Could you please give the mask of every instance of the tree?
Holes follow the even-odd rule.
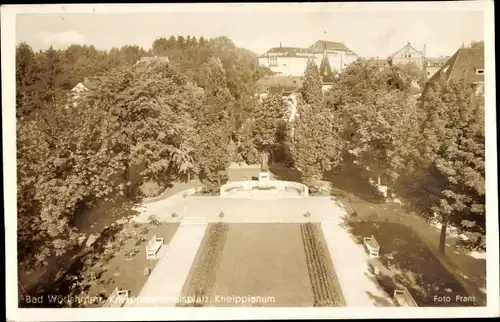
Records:
[[[313,105],[318,104],[322,101],[323,97],[322,86],[323,85],[321,76],[319,75],[319,71],[317,66],[313,59],[309,59],[304,74],[304,78],[301,92],[304,103]]]
[[[323,57],[320,65],[319,72],[321,76],[324,83],[330,83],[334,81],[335,77],[335,75],[332,69],[327,56],[326,53]]]
[[[237,150],[238,155],[239,155],[241,160],[246,162],[248,164],[256,164],[260,162],[260,156],[259,152],[256,148],[256,145],[254,141],[254,137],[255,121],[249,117],[242,125],[238,130],[238,140],[239,144]]]
[[[16,48],[16,114],[18,118],[24,116],[41,107],[41,95],[42,89],[38,87],[41,82],[41,76],[40,65],[36,56],[31,47],[25,43],[20,43]]]
[[[485,198],[484,137],[484,104],[481,97],[477,97],[470,85],[452,81],[448,83],[442,81],[426,91],[422,101],[421,112],[424,116],[421,125],[418,155],[415,159],[419,169],[419,183],[412,186],[408,193],[428,196],[413,201],[427,216],[438,218],[441,224],[440,251],[444,255],[447,229],[450,225],[468,233],[476,243],[476,246],[480,245],[485,232],[484,207]]]
[[[59,256],[70,249],[77,238],[73,223],[77,211],[81,206],[90,207],[94,201],[108,197],[115,197],[129,192],[129,187],[153,180],[164,186],[170,180],[180,177],[190,171],[196,171],[195,146],[199,141],[193,116],[202,106],[199,90],[165,63],[155,63],[145,66],[140,65],[110,72],[102,81],[101,86],[82,97],[75,108],[67,108],[55,102],[18,123],[18,204],[20,260],[31,261],[33,266],[42,264],[52,255]],[[36,247],[30,241],[36,233]],[[138,178],[134,179],[134,173],[139,174]]]
[[[415,101],[405,92],[394,90],[380,90],[373,94],[373,101],[362,104],[348,104],[343,111],[347,116],[348,128],[353,130],[353,135],[348,137],[345,143],[348,150],[355,154],[359,164],[366,168],[370,169],[371,174],[377,176],[379,183],[381,175],[389,180],[389,186],[397,176],[396,170],[398,153],[403,155],[409,135],[416,131],[415,124]]]
[[[472,41],[470,44],[470,48],[474,48],[475,50],[475,48],[484,50],[484,41]]]
[[[334,127],[334,122],[333,115],[326,107],[322,91],[322,84],[317,67],[311,59],[306,68],[302,90],[302,97],[305,99],[300,99],[298,105],[299,115],[292,124],[293,130],[293,145],[292,152],[295,165],[302,173],[305,180],[314,182],[322,178],[323,173],[339,163],[342,150],[342,143]]]
[[[260,152],[265,152],[273,156],[275,151],[278,147],[279,143],[279,132],[281,124],[284,122],[284,116],[285,108],[281,96],[277,94],[271,94],[265,98],[255,106],[252,114],[253,124],[253,136],[256,149]]]
[[[225,72],[219,59],[212,58],[203,66],[206,73],[207,80],[205,91],[204,109],[198,110],[195,117],[199,131],[199,135],[201,139],[198,150],[198,157],[200,164],[200,178],[210,185],[212,185],[216,182],[220,184],[219,173],[226,170],[231,161],[231,155],[228,148],[231,138],[234,133],[234,99],[231,95],[227,87],[226,77]]]

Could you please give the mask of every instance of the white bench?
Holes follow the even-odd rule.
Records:
[[[103,307],[122,307],[125,303],[127,300],[129,296],[129,291],[125,290],[120,290],[117,288],[115,288],[104,304]]]
[[[415,301],[406,287],[402,288],[404,289],[395,290],[394,293],[394,300],[397,305],[403,307],[418,307],[417,303]]]
[[[364,246],[367,248],[369,256],[372,257],[376,258],[379,257],[379,253],[380,247],[374,236],[373,235],[370,237],[365,237],[364,240]]]
[[[146,259],[157,259],[157,254],[159,250],[163,245],[163,238],[158,237],[154,234],[153,236],[146,246]]]

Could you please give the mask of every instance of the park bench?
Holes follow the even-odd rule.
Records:
[[[113,291],[104,304],[103,307],[122,307],[125,303],[127,300],[129,296],[129,291],[125,290],[119,290],[117,286]]]
[[[380,247],[378,243],[373,235],[370,236],[372,237],[365,237],[364,240],[364,245],[368,251],[369,256],[371,257],[375,257],[375,258],[379,257],[379,253]]]
[[[153,236],[146,246],[146,259],[156,259],[157,254],[159,250],[163,245],[163,238],[158,237],[154,234]]]
[[[406,287],[402,287],[404,288],[396,290],[394,292],[394,299],[395,303],[399,306],[406,307],[418,307],[417,303],[415,301],[410,293]]]

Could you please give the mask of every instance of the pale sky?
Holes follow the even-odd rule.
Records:
[[[480,11],[393,11],[313,12],[305,10],[301,12],[274,11],[254,12],[180,12],[134,13],[77,13],[55,14],[18,14],[16,25],[16,42],[25,41],[35,49],[44,49],[51,45],[57,48],[64,48],[71,44],[91,44],[101,49],[108,49],[128,44],[141,46],[148,50],[156,38],[174,35],[205,37],[227,36],[233,40],[237,46],[247,48],[261,55],[270,48],[279,46],[280,42],[285,46],[308,47],[316,41],[324,39],[326,30],[328,40],[342,42],[357,54],[364,57],[386,57],[404,46],[408,41],[420,51],[426,43],[427,56],[434,57],[452,55],[463,43],[468,44],[472,41],[484,40],[484,13]]]

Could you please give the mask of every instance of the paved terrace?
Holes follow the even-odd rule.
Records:
[[[320,222],[323,218],[332,216],[339,217],[345,214],[345,210],[335,200],[330,197],[319,197],[272,199],[254,199],[232,198],[209,197],[203,196],[193,196],[191,197],[160,201],[144,205],[138,209],[140,213],[133,221],[145,223],[148,222],[148,217],[155,214],[161,221],[174,222],[182,222],[182,217],[201,217],[210,222],[251,222],[255,223],[262,222],[296,222],[298,223],[307,221]],[[224,214],[224,218],[217,217],[222,211]],[[307,218],[303,217],[308,211],[311,215]],[[174,212],[179,216],[176,218],[171,217]]]

